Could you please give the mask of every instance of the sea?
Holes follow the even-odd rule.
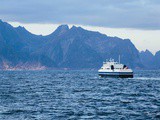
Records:
[[[160,70],[138,70],[134,71],[134,78],[125,79],[117,78],[103,78],[99,77],[97,71],[87,70],[47,70],[43,71],[0,71],[0,120],[87,120],[127,120],[160,120]]]

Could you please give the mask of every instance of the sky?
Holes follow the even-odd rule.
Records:
[[[86,29],[94,31],[98,31],[102,33],[106,34],[110,36],[115,36],[123,38],[129,38],[141,52],[141,50],[149,49],[153,54],[160,49],[160,0],[24,0],[26,1],[20,0],[0,0],[0,19],[10,23],[14,26],[20,25],[26,27],[26,29],[33,33],[38,34],[46,35],[52,32],[61,24],[67,24],[70,26],[74,25],[81,26]]]

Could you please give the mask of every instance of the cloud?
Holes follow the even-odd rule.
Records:
[[[1,0],[0,3],[0,18],[6,21],[16,21],[24,23],[43,23],[66,24],[79,24],[84,25],[99,26],[117,28],[125,28],[148,29],[160,29],[160,1],[158,0],[28,0],[24,1],[20,0]]]

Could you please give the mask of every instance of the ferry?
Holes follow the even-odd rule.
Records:
[[[100,77],[110,77],[125,78],[133,78],[133,70],[128,68],[126,65],[120,63],[120,59],[119,57],[119,62],[115,62],[114,59],[106,60],[106,62],[103,62],[103,66],[98,70],[98,73]]]

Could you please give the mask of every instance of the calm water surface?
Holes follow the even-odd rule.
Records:
[[[134,79],[123,79],[103,78],[99,78],[96,71],[0,71],[0,119],[5,120],[58,120],[64,120],[68,119],[72,120],[83,119],[111,119],[116,120],[141,119],[156,120],[160,119],[160,71],[136,71]]]

